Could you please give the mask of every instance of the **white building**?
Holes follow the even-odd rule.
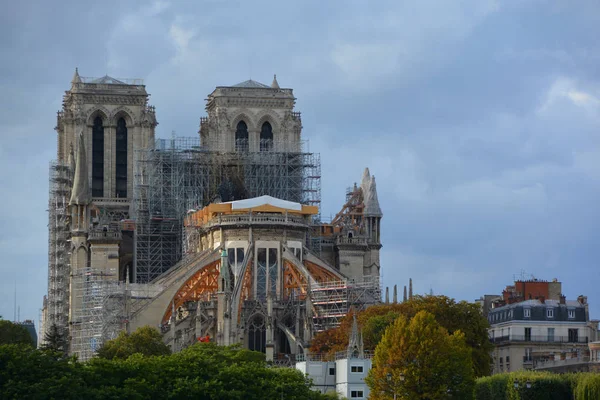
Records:
[[[368,386],[365,382],[365,379],[372,366],[372,353],[364,352],[363,347],[362,336],[358,331],[356,317],[353,323],[353,327],[347,351],[337,353],[334,361],[327,361],[320,355],[314,355],[308,354],[301,356],[297,356],[296,368],[304,373],[313,381],[314,389],[322,393],[335,392],[349,399],[368,399],[370,391]]]

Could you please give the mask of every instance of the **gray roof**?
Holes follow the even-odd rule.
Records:
[[[123,85],[126,84],[126,83],[111,77],[107,75],[104,76],[99,78],[97,78],[87,83],[102,84],[119,84]]]
[[[250,80],[245,81],[232,86],[232,87],[245,88],[271,88],[271,87],[262,83],[250,79]]]
[[[523,301],[506,305],[492,309],[490,312],[493,312],[499,310],[504,310],[511,309],[519,307],[555,307],[560,306],[560,302],[557,300],[546,299],[544,303],[537,299],[531,299]],[[585,307],[576,300],[566,300],[564,304],[568,307]]]

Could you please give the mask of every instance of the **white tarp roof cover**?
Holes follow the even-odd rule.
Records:
[[[272,197],[267,195],[262,196],[248,199],[229,202],[232,206],[232,210],[247,209],[255,208],[261,206],[266,205],[270,205],[276,207],[298,211],[302,211],[302,205],[299,203],[284,200]]]

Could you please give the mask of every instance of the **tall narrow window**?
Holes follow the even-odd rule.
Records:
[[[94,120],[92,130],[92,197],[103,197],[104,193],[103,191],[104,181],[104,129],[102,119],[99,115]]]
[[[115,175],[116,189],[115,191],[116,197],[123,198],[127,198],[127,128],[125,118],[121,118],[117,121],[116,136],[116,156]]]
[[[273,136],[272,127],[269,122],[265,122],[262,126],[260,134],[260,151],[271,151],[273,148]]]
[[[260,299],[264,299],[266,295],[267,283],[267,248],[259,248],[257,254],[257,279],[256,287],[257,289],[257,297]]]
[[[243,121],[238,122],[235,134],[235,151],[248,151],[248,139],[249,137],[247,124]]]
[[[268,278],[269,284],[268,289],[270,294],[275,296],[277,293],[278,266],[277,249],[273,248],[268,248],[268,263],[269,267],[268,274]]]

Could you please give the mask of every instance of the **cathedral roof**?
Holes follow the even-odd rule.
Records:
[[[99,78],[95,79],[87,83],[102,84],[118,84],[122,85],[126,84],[126,83],[111,77],[107,75],[104,76]]]
[[[262,83],[250,79],[250,80],[245,81],[232,86],[232,87],[245,88],[271,88],[271,87]]]

